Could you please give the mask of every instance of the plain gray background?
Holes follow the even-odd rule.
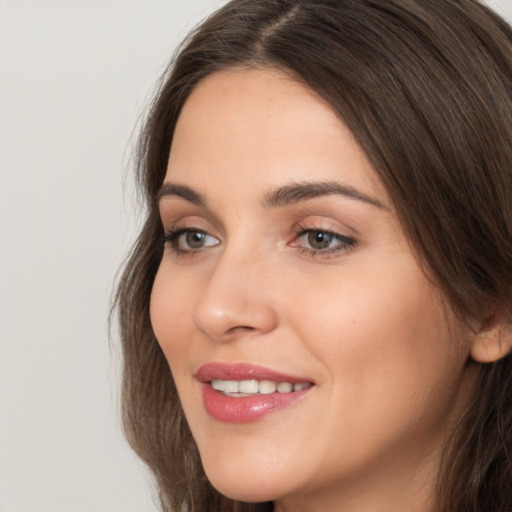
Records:
[[[0,0],[0,203],[1,207],[0,272],[1,297],[0,377],[0,512],[151,512],[155,510],[148,476],[123,441],[118,420],[119,352],[115,344],[109,349],[106,323],[112,280],[138,224],[128,169],[132,132],[156,81],[175,46],[195,23],[224,1],[220,0]],[[512,21],[512,0],[492,0],[489,4]]]

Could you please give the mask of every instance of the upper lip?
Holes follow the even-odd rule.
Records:
[[[196,379],[202,383],[207,383],[214,379],[225,380],[268,380],[276,382],[302,383],[307,382],[312,382],[311,379],[287,374],[261,366],[243,363],[210,362],[200,367],[195,374]]]

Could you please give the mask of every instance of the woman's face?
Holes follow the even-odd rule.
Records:
[[[184,410],[209,479],[224,495],[245,501],[277,500],[276,510],[339,510],[342,502],[351,510],[415,510],[432,490],[441,443],[472,395],[474,376],[467,362],[472,337],[461,327],[419,265],[397,219],[388,195],[361,149],[331,108],[308,88],[275,71],[258,69],[218,72],[197,85],[180,115],[173,140],[165,182],[160,194],[160,209],[167,242],[152,292],[151,317],[154,330],[172,371]]]

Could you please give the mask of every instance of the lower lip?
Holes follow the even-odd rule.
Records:
[[[282,393],[262,394],[246,397],[229,397],[214,389],[208,384],[203,384],[202,388],[203,399],[206,410],[213,419],[224,422],[235,423],[248,423],[256,421],[270,413],[278,411],[293,405],[312,389],[312,387],[299,391],[288,393]]]

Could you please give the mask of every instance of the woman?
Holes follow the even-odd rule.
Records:
[[[233,0],[206,21],[185,43],[163,80],[142,135],[139,150],[139,176],[148,209],[147,219],[120,281],[117,297],[124,350],[124,425],[129,442],[156,475],[163,510],[238,511],[504,511],[512,511],[512,394],[510,349],[512,345],[512,32],[502,19],[474,0]]]

